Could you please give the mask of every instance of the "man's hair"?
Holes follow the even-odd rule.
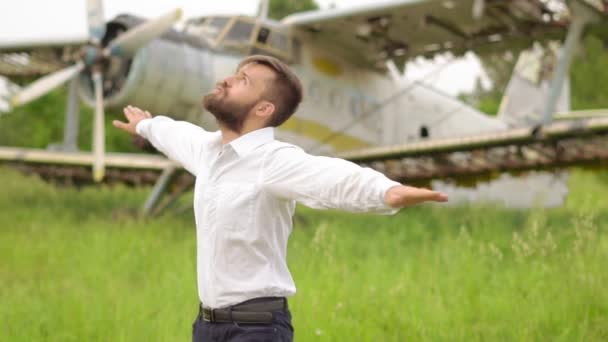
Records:
[[[262,64],[274,70],[275,78],[273,82],[267,82],[267,88],[263,95],[265,99],[273,103],[275,107],[275,111],[266,125],[276,127],[282,124],[293,115],[302,99],[302,86],[300,81],[296,74],[285,64],[274,57],[262,55],[254,55],[246,58],[239,63],[237,70],[239,70],[247,64]]]

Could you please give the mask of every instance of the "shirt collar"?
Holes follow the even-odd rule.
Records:
[[[269,142],[274,140],[274,127],[266,127],[264,128],[258,129],[250,132],[236,139],[229,143],[238,155],[242,157],[249,152],[262,145]]]

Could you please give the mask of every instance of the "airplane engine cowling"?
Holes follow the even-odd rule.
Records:
[[[114,57],[106,64],[103,71],[104,87],[104,104],[106,108],[119,109],[129,104],[142,107],[156,115],[166,115],[181,119],[202,123],[206,126],[212,127],[216,124],[208,115],[204,116],[201,104],[202,96],[212,90],[215,78],[211,66],[211,55],[208,48],[203,42],[197,41],[192,37],[172,30],[140,49],[131,59]],[[109,41],[116,35],[143,21],[134,17],[122,16],[109,23],[104,41]],[[83,73],[79,80],[79,92],[84,102],[91,106],[95,103],[90,73]]]

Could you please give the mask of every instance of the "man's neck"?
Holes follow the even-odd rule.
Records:
[[[244,128],[240,132],[236,132],[220,125],[220,130],[222,134],[222,143],[223,145],[228,144],[233,141],[242,136],[250,132],[263,128],[264,127],[242,127]]]
[[[222,136],[222,144],[224,145],[229,144],[229,143],[243,135],[242,133],[238,133],[228,129],[221,127],[220,129]]]

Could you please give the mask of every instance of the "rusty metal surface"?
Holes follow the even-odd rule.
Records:
[[[481,148],[464,151],[442,153],[426,156],[405,157],[358,163],[377,170],[385,174],[390,178],[403,182],[420,182],[429,181],[433,179],[452,180],[466,179],[470,180],[481,179],[504,172],[518,172],[534,170],[549,170],[581,165],[608,166],[608,133],[581,138],[570,138],[532,143],[525,145],[512,145]]]

